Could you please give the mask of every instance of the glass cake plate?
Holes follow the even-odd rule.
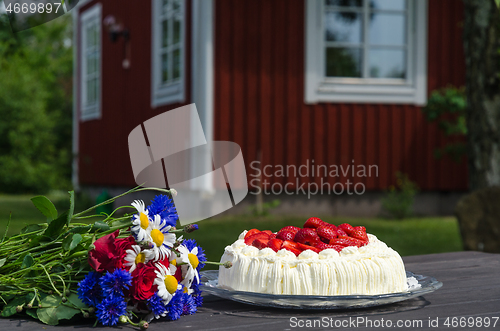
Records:
[[[218,287],[218,270],[200,272],[201,276],[202,290],[206,292],[222,298],[253,305],[271,307],[294,309],[340,309],[363,308],[382,305],[399,302],[420,296],[434,291],[440,288],[444,284],[434,278],[429,276],[413,274],[412,272],[406,271],[408,282],[413,276],[419,284],[414,285],[406,292],[377,295],[350,295],[328,296],[300,295],[282,295],[258,293],[254,292],[239,291]]]

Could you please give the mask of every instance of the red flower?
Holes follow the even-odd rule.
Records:
[[[116,262],[116,258],[114,240],[119,235],[119,230],[112,233],[100,238],[93,243],[95,248],[90,251],[88,257],[88,263],[95,271],[100,272],[106,271],[113,272],[115,268]]]
[[[123,265],[123,259],[126,254],[126,250],[130,248],[135,241],[132,236],[122,239],[115,239],[119,234],[119,230],[116,231],[101,238],[100,238],[94,242],[94,248],[89,252],[88,261],[89,264],[95,271],[100,272],[108,271],[112,273],[116,268],[125,268]]]
[[[157,292],[157,287],[154,283],[155,277],[156,279],[155,267],[148,264],[139,263],[136,268],[132,273],[133,280],[132,281],[131,293],[134,299],[141,300],[148,300],[153,295]]]
[[[126,250],[131,249],[132,245],[136,243],[134,238],[131,236],[128,237],[119,239],[115,239],[114,243],[115,247],[115,255],[120,258],[117,261],[116,267],[119,268],[128,270],[130,268],[125,267],[124,264],[124,259],[126,255]]]
[[[169,263],[170,265],[168,257],[162,260],[156,262],[163,265],[167,268],[168,271],[169,267]]]
[[[181,266],[178,266],[174,275],[174,276],[177,280],[179,283],[183,280],[182,275],[182,273]]]

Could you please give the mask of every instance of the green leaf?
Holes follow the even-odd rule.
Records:
[[[1,267],[5,264],[6,260],[6,258],[2,258],[1,260],[0,258],[0,267]]]
[[[67,296],[68,301],[75,306],[75,307],[85,309],[83,308],[88,308],[88,306],[80,300],[80,299],[77,294],[73,293],[68,297]]]
[[[31,198],[31,200],[35,206],[41,213],[47,217],[47,223],[49,223],[53,220],[57,219],[58,215],[58,213],[55,207],[51,201],[47,198],[44,196],[38,196]]]
[[[73,238],[71,237],[73,236],[69,235],[63,240],[62,245],[63,250],[68,251],[71,249],[69,248]]]
[[[495,1],[497,8],[500,8],[500,0],[495,0]]]
[[[56,238],[62,231],[64,226],[65,226],[67,219],[67,211],[60,216],[56,219],[51,222],[48,227],[44,232],[43,234],[48,237],[52,238]]]
[[[68,227],[70,223],[74,213],[75,202],[75,198],[74,191],[69,191],[70,199],[70,207],[68,212],[67,221],[67,225]]]
[[[34,261],[33,257],[29,254],[27,254],[24,258],[22,263],[21,265],[21,269],[23,269],[28,268],[32,266]]]
[[[1,314],[2,317],[8,317],[13,315],[17,313],[16,308],[17,306],[22,305],[26,303],[26,298],[23,296],[17,296],[6,305],[3,310]]]
[[[56,325],[60,322],[59,321],[57,317],[57,308],[38,308],[36,312],[37,314],[38,319],[42,322],[49,325]]]
[[[74,316],[80,312],[80,310],[69,307],[61,303],[61,298],[54,295],[50,295],[42,299],[41,302],[42,308],[37,309],[37,316],[39,320],[46,324],[51,325],[57,325],[61,319],[70,319]]]
[[[29,233],[41,230],[42,229],[44,229],[44,226],[37,224],[30,224],[23,228],[20,233],[22,234]]]
[[[75,234],[72,236],[72,240],[69,246],[69,249],[70,251],[77,247],[77,246],[82,240],[82,236],[79,234]]]
[[[90,225],[86,226],[79,226],[71,228],[68,232],[71,233],[79,233],[81,234],[89,232],[89,230],[93,227]]]
[[[107,231],[110,229],[109,225],[102,221],[96,221],[93,225],[91,231],[92,232],[102,232]]]
[[[27,315],[33,318],[38,320],[38,317],[35,309],[26,309],[25,311]]]

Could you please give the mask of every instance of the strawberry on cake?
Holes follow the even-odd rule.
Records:
[[[276,233],[269,230],[260,231],[256,229],[243,232],[231,246],[227,246],[221,259],[221,263],[229,261],[233,264],[228,270],[222,266],[219,270],[219,287],[236,290],[275,294],[310,295],[324,295],[328,296],[361,294],[370,295],[403,292],[407,290],[407,280],[403,262],[399,254],[373,235],[366,233],[366,229],[361,226],[354,227],[346,223],[336,226],[325,222],[318,218],[313,217],[306,221],[303,228],[292,226],[286,226]]]

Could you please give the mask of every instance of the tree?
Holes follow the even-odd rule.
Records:
[[[0,192],[41,192],[56,188],[70,188],[71,164],[72,84],[71,19],[68,15],[29,30],[13,34],[6,16],[0,14]]]
[[[464,46],[466,62],[466,82],[467,102],[466,119],[467,125],[468,149],[469,185],[471,190],[500,185],[500,51],[500,11],[495,4],[495,0],[464,0],[465,8],[465,16],[463,29],[464,33]]]

